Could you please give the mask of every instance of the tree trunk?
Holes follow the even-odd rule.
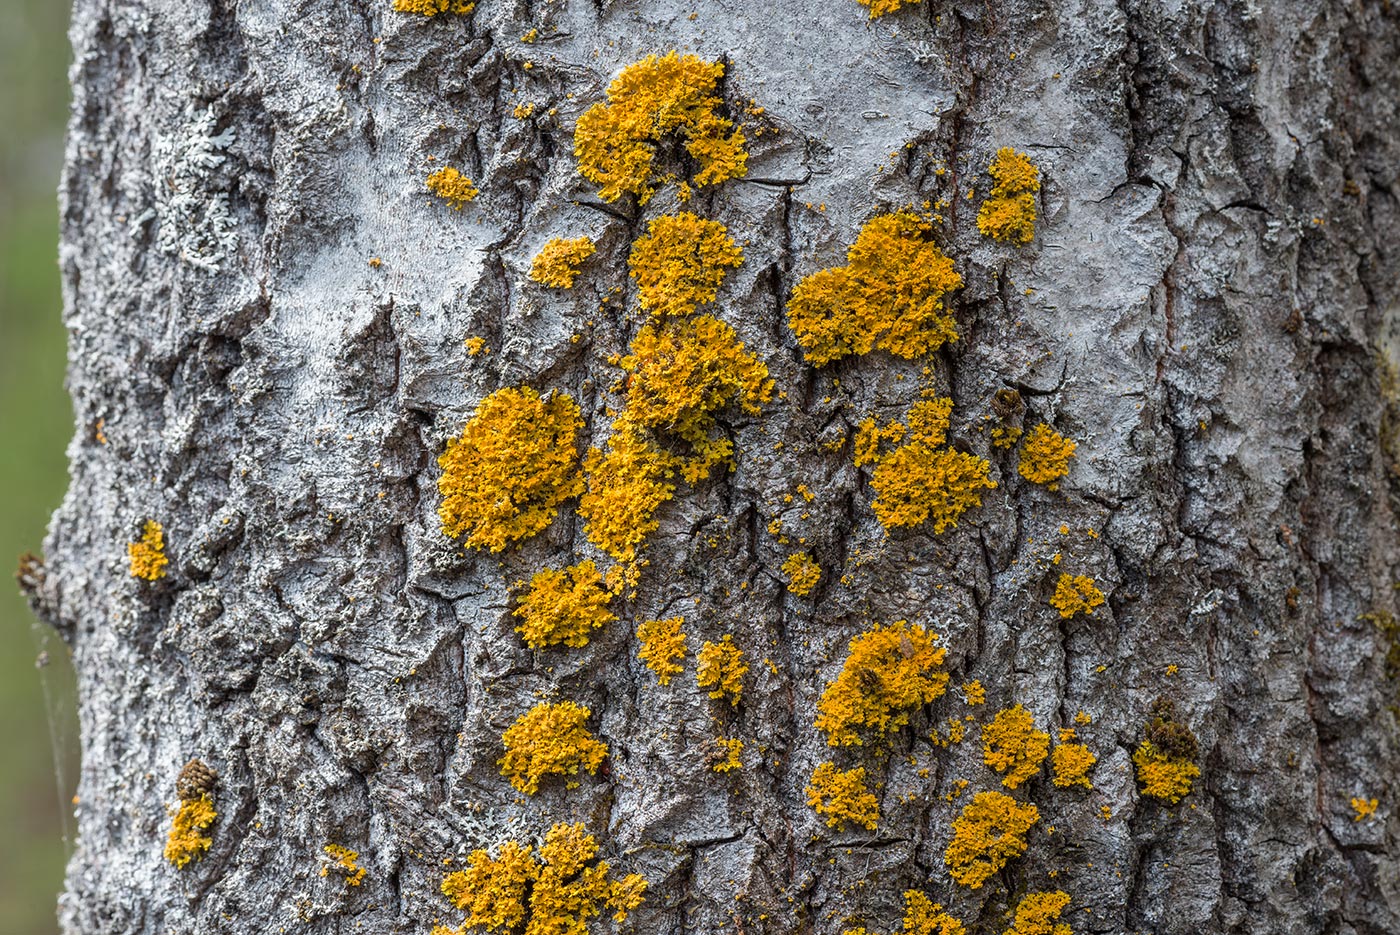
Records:
[[[618,927],[646,933],[899,931],[906,890],[922,891],[976,933],[1001,933],[1026,892],[1066,891],[1074,932],[1392,933],[1400,930],[1396,589],[1400,332],[1400,20],[1390,2],[912,4],[873,20],[855,0],[712,3],[483,1],[470,15],[395,13],[389,1],[77,0],[61,252],[76,420],[69,491],[47,542],[47,574],[29,576],[33,601],[73,645],[83,727],[78,839],[59,912],[68,933],[426,932],[467,917],[439,889],[472,850],[539,841],[554,822],[583,822],[615,873],[646,877],[646,901]],[[584,647],[527,648],[512,614],[532,574],[587,559],[611,568],[570,499],[547,530],[492,553],[443,534],[436,460],[491,391],[521,385],[570,395],[582,409],[581,445],[603,446],[625,398],[617,361],[646,321],[626,260],[651,219],[682,209],[722,221],[745,255],[705,311],[730,324],[776,383],[759,416],[732,405],[717,415],[734,462],[676,489],[646,540],[639,577]],[[573,158],[574,124],[627,64],[674,48],[725,64],[719,112],[747,127],[748,172],[721,184],[604,201]],[[877,350],[812,367],[784,311],[801,279],[842,259],[868,218],[908,206],[937,216],[933,236],[964,282],[949,298],[958,339],[914,360]],[[1070,728],[1097,758],[1090,789],[1054,785],[1048,765],[1011,795],[1040,809],[1025,852],[977,889],[953,882],[944,861],[954,821],[977,791],[1008,791],[984,761],[980,726],[1018,703],[1053,737]],[[988,461],[995,486],[951,528],[881,526],[869,469],[852,464],[851,440],[866,415],[901,419],[925,389],[953,400],[951,445]],[[884,737],[838,749],[813,723],[854,635],[902,619],[940,633],[950,690]],[[578,702],[610,754],[602,769],[522,795],[501,775],[502,732],[540,700]],[[1035,239],[1019,247],[978,232],[989,162],[1001,146],[1025,152],[1039,169]],[[1193,789],[1175,804],[1145,795],[1134,765],[1160,697],[1199,743]],[[179,870],[163,856],[181,766],[196,757],[217,772],[211,847]],[[815,768],[863,766],[881,812],[876,829],[826,826],[804,792]],[[1018,448],[993,445],[993,426],[1049,424],[1079,445],[1056,490],[1018,474]],[[689,641],[684,673],[663,687],[637,657],[636,626],[679,614]],[[729,633],[751,663],[736,707],[696,686],[695,652]],[[546,239],[580,235],[599,245],[573,289],[547,289],[527,275]],[[158,581],[132,576],[127,553],[149,519],[162,524],[168,565]],[[1065,619],[1050,603],[1062,573],[1092,577],[1106,603]],[[458,211],[427,192],[425,177],[456,166],[482,193]],[[781,566],[802,550],[822,567],[811,594],[793,594]],[[716,738],[743,739],[742,769],[715,772]],[[356,850],[363,881],[330,864],[327,844]],[[961,685],[983,685],[987,704],[967,707]],[[668,142],[657,162],[693,170]]]

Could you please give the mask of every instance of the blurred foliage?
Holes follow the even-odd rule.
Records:
[[[64,447],[72,431],[71,411],[63,389],[64,345],[57,261],[57,190],[68,97],[65,69],[69,56],[65,33],[69,5],[55,0],[0,0],[0,84],[7,92],[0,96],[0,425],[5,441],[0,447],[0,557],[12,566],[21,551],[39,551],[48,517],[61,498],[67,477]],[[76,777],[77,736],[71,675],[62,641],[35,622],[13,585],[0,586],[0,738],[6,755],[0,758],[0,932],[56,933],[55,911],[72,825],[70,799]],[[45,650],[51,662],[41,669],[35,662]]]

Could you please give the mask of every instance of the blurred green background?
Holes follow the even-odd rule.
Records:
[[[63,387],[64,345],[57,259],[57,188],[69,94],[66,82],[68,4],[62,0],[0,0],[0,145],[0,439],[0,558],[12,568],[21,551],[39,552],[48,516],[61,499],[67,475],[64,448],[72,432],[71,410]],[[63,643],[34,621],[8,575],[0,589],[0,816],[0,934],[43,935],[56,932],[55,907],[72,832],[70,800],[76,778],[77,735],[71,674]],[[36,669],[36,659],[46,650],[51,662]]]

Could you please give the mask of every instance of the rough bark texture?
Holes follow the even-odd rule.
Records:
[[[1395,323],[1400,320],[1400,31],[1394,6],[1377,0],[1252,3],[1034,0],[917,4],[870,23],[854,1],[485,0],[471,17],[395,15],[387,0],[76,0],[74,102],[63,191],[63,263],[76,421],[71,488],[47,542],[48,574],[33,598],[71,642],[79,676],[83,750],[78,843],[59,910],[68,933],[415,932],[462,917],[438,892],[447,859],[566,820],[585,821],[616,868],[650,880],[647,902],[625,925],[643,933],[895,931],[905,889],[920,888],[982,934],[1006,928],[1005,911],[1025,889],[1065,889],[1075,932],[1383,933],[1400,931],[1397,693],[1382,622],[1397,600]],[[461,552],[438,530],[435,456],[490,390],[523,383],[573,394],[601,444],[621,353],[640,324],[624,258],[647,219],[675,207],[673,188],[645,207],[600,204],[571,157],[573,122],[624,64],[676,47],[729,62],[723,90],[736,117],[755,100],[749,177],[702,192],[689,207],[726,223],[746,252],[715,306],[786,391],[758,417],[726,416],[737,464],[665,505],[636,597],[587,648],[528,651],[509,617],[514,581],[594,552],[570,504],[547,532],[499,556]],[[1045,774],[1017,793],[1042,809],[1028,853],[978,891],[952,884],[943,865],[958,779],[998,789],[975,740],[933,748],[930,726],[968,711],[953,691],[863,762],[880,790],[879,831],[826,829],[804,802],[807,777],[833,753],[812,726],[817,698],[863,625],[903,618],[943,633],[953,680],[981,679],[992,710],[1022,702],[1046,729],[1074,725],[1099,758],[1091,792],[1055,788]],[[967,282],[954,301],[961,338],[927,362],[871,355],[812,370],[784,322],[783,304],[800,276],[833,263],[874,211],[946,198],[944,247]],[[868,476],[822,445],[871,411],[898,416],[928,379],[953,399],[957,443],[991,459],[998,488],[954,530],[886,533],[871,515]],[[497,770],[502,730],[543,694],[588,705],[611,769],[522,799]],[[637,621],[684,613],[692,647],[730,631],[755,661],[737,714],[715,706],[687,673],[663,689],[635,658]],[[978,427],[1003,386],[1080,444],[1072,475],[1056,493],[1025,481]],[[1129,760],[1155,698],[1169,697],[1202,743],[1197,789],[1174,808],[1140,796]],[[1030,152],[1044,176],[1036,241],[1017,250],[979,237],[973,220],[989,157],[1003,144]],[[180,872],[161,858],[177,772],[194,755],[218,770],[220,817],[209,854]],[[542,290],[524,272],[546,238],[595,235],[600,253],[572,291]],[[171,574],[153,586],[127,574],[126,547],[148,517],[165,524]],[[1094,576],[1109,598],[1092,616],[1063,621],[1046,602],[1062,569]],[[459,214],[426,195],[424,175],[444,163],[464,167],[483,195]],[[811,598],[791,596],[778,569],[802,537],[825,571]],[[356,848],[369,872],[359,888],[320,873],[325,843]],[[717,719],[752,746],[742,772],[710,770]],[[1351,797],[1381,800],[1375,815],[1355,821]],[[484,336],[491,353],[468,356],[468,336]]]

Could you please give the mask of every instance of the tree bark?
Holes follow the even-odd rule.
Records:
[[[76,424],[69,495],[55,517],[33,600],[71,642],[78,675],[83,747],[76,846],[59,912],[67,933],[416,932],[462,920],[438,888],[470,850],[537,838],[555,821],[583,821],[616,871],[646,876],[647,900],[623,925],[645,933],[898,931],[905,890],[921,890],[978,933],[999,933],[1025,891],[1065,890],[1074,932],[1389,933],[1400,931],[1396,609],[1400,302],[1400,14],[1388,1],[915,4],[874,20],[853,0],[712,3],[486,0],[469,16],[395,14],[389,1],[75,0],[74,101],[62,194],[62,265]],[[745,252],[712,308],[766,364],[780,392],[759,416],[725,412],[735,463],[664,504],[635,594],[585,647],[530,651],[514,630],[515,582],[598,553],[570,501],[547,531],[497,555],[447,541],[437,520],[437,456],[491,390],[520,385],[569,393],[582,407],[591,445],[606,440],[622,354],[642,323],[625,258],[649,219],[680,207],[674,185],[646,205],[601,202],[571,156],[573,123],[627,63],[675,48],[724,62],[727,112],[749,125],[748,175],[699,192],[684,208],[723,222]],[[944,217],[936,238],[965,281],[951,302],[960,338],[923,361],[875,353],[811,368],[785,321],[784,304],[803,275],[835,264],[873,213],[924,203]],[[805,801],[814,767],[837,756],[813,725],[817,701],[858,632],[899,619],[940,632],[954,687],[880,748],[854,751],[881,803],[877,830],[826,828]],[[970,794],[1000,787],[975,734],[943,749],[928,740],[936,725],[1021,703],[1047,732],[1072,727],[1098,758],[1091,791],[1056,788],[1046,770],[1016,795],[1041,809],[1027,853],[975,891],[950,881],[942,854]],[[872,513],[869,476],[828,443],[872,412],[898,418],[927,384],[953,399],[953,444],[990,460],[997,487],[953,529],[885,531]],[[610,754],[607,770],[521,797],[500,774],[501,732],[543,696],[585,704]],[[1027,152],[1042,173],[1036,239],[1020,249],[982,237],[974,221],[989,159],[1003,145]],[[1058,491],[1025,481],[984,429],[1004,388],[1080,446]],[[1176,806],[1143,796],[1130,759],[1159,696],[1199,738],[1201,777]],[[212,848],[180,871],[161,856],[180,767],[197,756],[219,774]],[[752,660],[740,706],[717,705],[694,683],[694,649],[729,632]],[[637,660],[633,630],[643,619],[683,614],[693,656],[667,689]],[[599,249],[573,290],[542,289],[526,273],[546,239],[587,234]],[[129,575],[126,548],[149,518],[163,523],[170,568],[154,583]],[[1061,571],[1093,576],[1108,601],[1066,621],[1048,603]],[[424,176],[444,164],[462,168],[482,195],[456,212],[425,192]],[[799,548],[816,557],[824,577],[808,598],[789,593],[780,565]],[[323,870],[327,843],[355,849],[368,872],[359,887]],[[720,775],[710,761],[719,732],[747,741],[745,768]],[[988,691],[986,708],[964,708],[957,685],[977,678]]]

